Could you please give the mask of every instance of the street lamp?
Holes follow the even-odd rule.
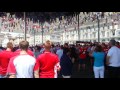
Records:
[[[98,44],[100,41],[100,18],[99,20],[100,13],[97,13],[97,17],[98,29]]]
[[[27,31],[26,30],[26,12],[24,12],[24,40],[26,40],[26,35]]]
[[[78,42],[80,40],[80,36],[79,25],[79,12],[78,14]]]

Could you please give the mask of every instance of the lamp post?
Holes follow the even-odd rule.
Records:
[[[79,25],[79,12],[78,14],[78,42],[80,40],[80,36]]]
[[[98,29],[98,44],[100,41],[100,22],[99,15],[101,14],[97,13],[97,17]]]
[[[24,12],[24,40],[26,40],[26,35],[27,31],[26,30],[26,12]]]

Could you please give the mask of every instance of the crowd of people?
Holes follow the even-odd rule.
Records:
[[[88,44],[84,43],[84,45],[79,44],[73,45],[66,43],[63,45],[52,45],[54,44],[50,41],[49,40],[45,42],[42,46],[35,46],[33,47],[29,46],[29,42],[24,40],[19,43],[19,46],[15,47],[12,46],[14,45],[10,42],[7,43],[7,47],[5,48],[0,47],[0,78],[71,78],[73,71],[72,73],[74,63],[77,63],[78,68],[77,69],[78,72],[82,70],[86,70],[87,65],[86,62],[90,62],[90,64],[91,68],[88,68],[94,72],[94,77],[97,78],[105,78],[105,71],[109,72],[108,73],[107,77],[109,78],[113,78],[115,77],[119,78],[120,76],[120,44],[114,40],[109,40],[111,41],[107,44],[103,43],[90,43]]]
[[[108,44],[102,43],[90,43],[88,44],[84,43],[84,45],[80,44],[72,45],[66,43],[63,45],[55,45],[50,41],[46,41],[43,45],[39,46],[29,46],[29,42],[25,41],[21,41],[18,46],[13,47],[13,44],[10,42],[7,43],[7,47],[6,48],[2,47],[0,47],[0,78],[61,78],[59,77],[66,78],[71,78],[73,71],[72,73],[74,63],[77,63],[77,71],[86,70],[87,64],[85,63],[90,62],[90,67],[89,69],[94,72],[94,77],[97,78],[105,78],[105,74],[106,70],[108,72],[108,76],[106,77],[120,77],[120,44],[114,40],[111,40]],[[48,32],[55,31],[63,29],[67,30],[67,28],[73,27],[77,28],[78,24],[78,19],[75,15],[71,16],[63,17],[66,12],[63,13],[59,12],[60,13],[52,12],[41,12],[43,13],[37,12],[29,12],[31,13],[26,13],[26,23],[27,33],[31,33],[34,28],[34,30],[36,29],[39,33],[41,30],[41,22],[47,21],[43,23],[43,27],[46,31],[43,33]],[[0,12],[0,30],[2,31],[15,32],[24,32],[24,28],[25,21],[24,23],[23,13],[16,12],[13,16],[8,13],[4,13]],[[85,24],[87,23],[96,22],[97,18],[97,12],[85,13],[80,12],[80,26]],[[114,21],[112,22],[118,21],[116,22],[120,21],[119,19],[120,13],[111,12],[103,13],[105,12],[100,12],[101,17],[99,18],[103,18],[106,19],[105,25],[108,24],[109,19]],[[50,19],[54,19],[55,20],[48,21],[46,20]],[[39,20],[40,22],[39,22],[35,20]],[[49,17],[46,16],[51,16]]]

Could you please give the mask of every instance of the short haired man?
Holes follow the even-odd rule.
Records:
[[[21,52],[20,50],[20,55],[16,56],[12,58],[11,59],[8,66],[8,69],[7,72],[9,76],[10,74],[9,78],[33,78],[33,72],[36,61],[36,59],[28,54],[27,51],[29,45],[27,41],[22,41],[20,42],[20,46]]]
[[[2,78],[6,75],[8,64],[10,60],[10,58],[11,58],[13,54],[12,50],[13,48],[13,44],[10,42],[8,42],[7,45],[7,49],[0,52],[0,78]]]
[[[14,56],[16,56],[20,54],[21,49],[19,49],[14,52]],[[27,53],[32,56],[34,56],[34,54],[31,50],[27,48]],[[27,40],[26,42],[28,45],[29,47],[29,42]],[[19,45],[20,47],[20,42]]]
[[[106,60],[107,60],[106,63],[108,66],[108,74],[110,78],[116,78],[120,77],[120,49],[116,46],[115,45],[116,41],[114,40],[110,40],[110,43],[109,44],[111,48],[109,49]]]
[[[44,46],[45,48],[45,52],[38,56],[36,66],[35,64],[34,72],[35,70],[34,74],[35,78],[57,78],[57,71],[61,70],[60,69],[59,59],[57,55],[56,55],[51,52],[50,51],[51,47],[51,43],[48,39],[48,41],[46,41]]]

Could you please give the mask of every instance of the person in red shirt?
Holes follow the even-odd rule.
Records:
[[[7,69],[10,59],[11,58],[13,54],[12,50],[13,48],[13,44],[10,42],[8,42],[7,45],[7,49],[1,52],[0,53],[0,78],[4,78],[2,77],[6,76]]]
[[[45,52],[42,54],[38,56],[36,66],[35,64],[34,72],[35,70],[34,74],[34,77],[37,78],[57,78],[57,71],[61,70],[60,69],[60,65],[58,56],[50,52],[51,47],[51,43],[48,39],[48,41],[46,41],[45,46]]]
[[[103,43],[101,44],[102,50],[102,51],[106,53],[107,49],[107,46]]]
[[[107,45],[104,47],[103,46],[103,51],[107,54],[109,49]]]
[[[19,55],[11,58],[9,63],[8,66],[7,70],[7,74],[9,78],[34,78],[34,73],[33,75],[34,71],[33,72],[34,68],[34,67],[36,63],[36,59],[32,56],[30,56],[27,52],[28,47],[29,45],[27,41],[24,40],[20,42],[20,48],[21,50]]]
[[[80,71],[80,67],[82,66],[82,67],[85,71],[85,64],[86,54],[86,50],[82,50],[81,48],[82,53],[81,51],[79,58],[78,71]]]

